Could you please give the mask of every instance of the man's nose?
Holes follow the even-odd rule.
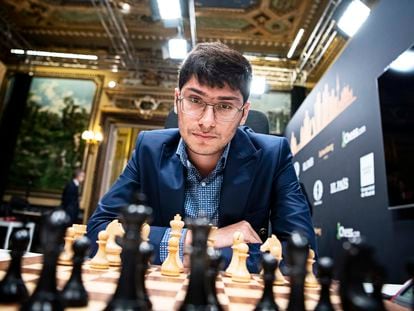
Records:
[[[216,122],[215,119],[214,105],[207,105],[206,106],[200,119],[199,120],[199,125],[201,125],[205,127],[214,127]]]

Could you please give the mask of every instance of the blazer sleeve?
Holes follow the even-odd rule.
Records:
[[[281,241],[286,241],[293,231],[298,231],[306,236],[313,250],[317,251],[315,235],[311,219],[310,210],[305,198],[302,192],[295,172],[292,163],[292,155],[287,140],[284,138],[279,149],[278,161],[277,168],[273,176],[273,184],[275,196],[270,217],[272,226],[272,232],[276,234]]]
[[[138,157],[140,147],[144,138],[145,132],[142,132],[138,137],[135,149],[132,154],[131,158],[128,162],[126,167],[122,173],[106,194],[101,199],[95,211],[88,221],[87,228],[87,235],[91,242],[91,246],[90,255],[92,256],[96,253],[97,247],[96,241],[99,232],[106,229],[106,226],[113,220],[120,217],[119,216],[121,208],[130,204],[135,201],[134,197],[141,187]],[[159,249],[157,241],[161,240],[165,230],[165,228],[155,227],[151,227],[150,235],[151,241],[155,248],[155,253],[159,254]]]

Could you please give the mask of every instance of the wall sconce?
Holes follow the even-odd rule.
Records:
[[[89,130],[84,130],[81,136],[82,139],[86,141],[87,144],[96,144],[100,143],[103,139],[103,136],[101,132]]]

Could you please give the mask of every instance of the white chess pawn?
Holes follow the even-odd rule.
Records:
[[[214,226],[212,226],[209,234],[207,243],[208,247],[212,247],[214,248],[215,243],[216,239],[216,235],[217,233],[218,227]]]
[[[171,276],[179,276],[180,274],[180,267],[178,266],[177,259],[177,254],[179,247],[178,248],[179,243],[179,239],[175,237],[171,237],[169,240],[168,245],[168,255],[166,259],[163,263],[161,267],[161,273],[162,275]]]
[[[76,240],[81,237],[85,235],[87,231],[86,228],[87,228],[86,225],[78,224],[73,224],[72,226],[75,232],[74,240]]]
[[[184,227],[184,223],[182,220],[181,216],[177,213],[174,217],[174,219],[170,221],[171,231],[170,235],[173,237],[180,239],[182,232],[182,228]],[[180,272],[184,272],[184,266],[180,257],[180,245],[178,245],[177,257],[176,260],[180,270]]]
[[[91,260],[89,263],[89,266],[94,269],[108,269],[109,267],[109,262],[106,256],[106,246],[108,238],[108,233],[104,230],[100,232],[99,231],[97,245],[98,243],[98,250],[96,254]]]
[[[251,276],[247,268],[247,263],[246,265],[247,258],[249,255],[248,253],[249,249],[248,245],[245,243],[239,243],[237,246],[238,251],[237,253],[239,258],[238,260],[238,264],[236,268],[232,273],[232,281],[246,283],[250,281],[251,280]]]
[[[58,260],[58,264],[63,265],[72,265],[73,250],[72,248],[74,241],[75,231],[72,227],[68,227],[66,231],[66,234],[64,239],[65,243],[63,252],[60,255]]]
[[[311,249],[309,249],[306,268],[307,272],[307,274],[305,278],[305,287],[313,288],[318,287],[319,287],[319,283],[316,278],[313,272],[313,264],[315,261],[314,259],[315,255],[314,251]]]
[[[141,237],[142,241],[147,242],[149,241],[150,227],[151,226],[147,223],[144,223],[141,228]]]
[[[238,244],[244,242],[244,236],[242,232],[238,231],[235,231],[233,235],[233,242],[232,249],[233,253],[232,256],[231,261],[224,274],[227,276],[231,276],[234,270],[237,268],[239,259],[238,252]]]

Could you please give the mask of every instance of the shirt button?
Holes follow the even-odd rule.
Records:
[[[201,182],[201,186],[205,187],[206,185],[206,183],[205,182]]]

